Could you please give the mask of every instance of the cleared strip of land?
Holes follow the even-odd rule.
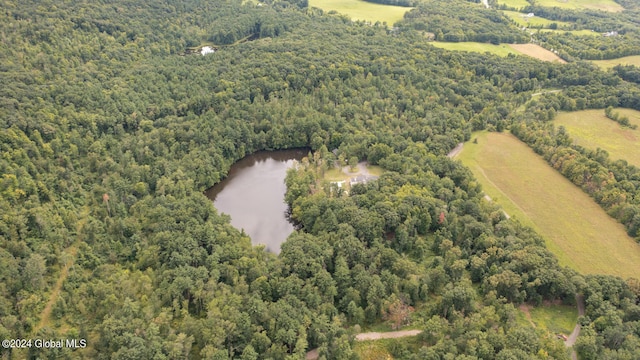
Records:
[[[512,48],[507,44],[494,45],[494,44],[475,42],[437,42],[429,42],[434,46],[448,50],[457,51],[465,51],[483,53],[488,52],[496,55],[505,57],[509,55],[509,54],[520,55],[520,53]]]
[[[618,275],[625,279],[632,276],[637,277],[640,270],[640,245],[628,236],[622,226],[610,217],[587,195],[551,167],[528,147],[512,135],[507,133],[483,133],[474,134],[479,143],[466,143],[463,150],[457,158],[469,167],[483,187],[484,191],[508,213],[523,223],[536,229],[545,239],[547,246],[558,258],[561,264],[569,266],[584,274],[596,273]]]
[[[309,0],[309,6],[319,8],[325,11],[329,11],[333,10],[348,16],[353,20],[358,20],[369,21],[373,23],[378,21],[382,23],[386,22],[388,26],[390,26],[402,19],[405,13],[414,8],[397,6],[378,4],[360,0]]]
[[[631,65],[640,66],[640,55],[633,56],[629,56],[615,59],[605,60],[596,60],[590,61],[593,63],[603,69],[608,69],[613,67],[617,65]]]
[[[600,10],[612,12],[619,12],[624,10],[624,8],[613,0],[537,0],[536,3],[538,6],[549,7],[557,7],[567,9],[572,9],[583,10],[585,9]]]
[[[526,55],[545,61],[550,62],[555,62],[566,63],[566,61],[562,59],[558,56],[552,52],[538,45],[534,44],[510,44],[509,46],[515,50]]]
[[[622,126],[616,122],[606,117],[603,110],[586,110],[582,111],[559,113],[555,121],[556,126],[564,126],[568,133],[575,143],[589,149],[595,149],[600,148],[606,150],[609,154],[611,159],[623,159],[633,165],[640,167],[640,129],[634,129]],[[635,124],[640,128],[640,112],[632,109],[615,109],[613,112],[627,117],[631,124]]]

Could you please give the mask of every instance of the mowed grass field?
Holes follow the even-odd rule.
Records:
[[[538,59],[543,61],[552,62],[566,63],[567,62],[552,52],[538,45],[534,44],[509,44],[513,49],[521,53]]]
[[[582,10],[586,9],[599,10],[614,12],[619,12],[624,10],[623,7],[612,0],[536,0],[536,5],[544,7],[556,7],[568,9],[573,9]]]
[[[634,129],[622,126],[616,122],[607,118],[604,113],[603,109],[597,110],[589,110],[559,113],[554,121],[557,126],[564,126],[568,133],[575,143],[589,149],[595,149],[600,148],[606,150],[612,159],[623,159],[633,165],[640,167],[640,129]],[[640,112],[632,109],[616,109],[613,111],[629,118],[630,124],[635,124],[640,128]]]
[[[504,4],[510,7],[521,9],[530,6],[531,4],[525,0],[499,0],[496,2],[500,5]]]
[[[493,133],[481,132],[473,135],[473,139],[478,139],[478,143],[467,142],[457,158],[469,167],[483,187],[484,191],[512,217],[537,230],[544,238],[548,248],[556,255],[562,265],[567,265],[584,274],[592,274],[596,273],[618,275],[625,279],[632,276],[637,277],[640,270],[640,245],[628,236],[622,226],[606,214],[589,196],[552,168],[526,145],[509,133]]]
[[[505,15],[514,21],[520,26],[525,27],[537,27],[535,26],[549,27],[552,23],[556,23],[560,27],[567,27],[571,26],[571,23],[562,21],[555,21],[536,16],[532,17],[525,17],[526,14],[520,12],[510,11],[502,11]]]
[[[565,34],[566,33],[577,36],[589,36],[593,37],[598,36],[602,36],[602,34],[594,31],[585,29],[581,30],[574,30],[552,29],[534,29],[536,30],[534,31],[547,32],[553,32]]]
[[[629,56],[615,59],[607,60],[596,60],[590,61],[603,69],[608,69],[613,67],[617,65],[631,65],[640,66],[640,54],[635,56]]]
[[[457,51],[463,51],[476,52],[483,53],[488,52],[496,55],[505,57],[510,54],[521,55],[520,53],[513,49],[507,44],[494,45],[494,44],[474,42],[435,42],[429,42],[434,46],[448,50]]]
[[[386,22],[389,27],[403,18],[404,14],[413,8],[370,3],[362,0],[309,0],[309,6],[316,7],[326,11],[336,10],[339,13],[347,15],[353,20],[358,20],[369,21],[373,23],[378,21],[382,23]]]

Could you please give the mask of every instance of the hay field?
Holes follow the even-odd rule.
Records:
[[[558,56],[550,51],[541,47],[541,46],[534,44],[509,44],[513,49],[520,52],[524,54],[538,59],[543,61],[552,62],[566,63],[566,61],[562,59]]]
[[[368,21],[374,23],[378,21],[382,23],[386,22],[389,27],[403,18],[404,14],[413,8],[372,3],[361,0],[309,0],[309,6],[319,8],[327,12],[333,10],[348,16],[353,20],[359,20]]]
[[[526,145],[509,133],[475,133],[472,138],[477,138],[479,143],[467,142],[458,158],[469,167],[483,187],[484,191],[512,217],[537,230],[544,238],[548,248],[556,255],[562,265],[567,265],[584,274],[595,273],[616,275],[626,278],[637,275],[640,262],[640,246],[626,234],[624,227],[606,214],[589,196],[552,168]]]
[[[537,5],[545,7],[556,7],[568,9],[582,10],[586,9],[607,11],[612,12],[619,12],[624,10],[623,7],[612,0],[537,0],[536,3]]]
[[[525,0],[498,0],[497,2],[499,6],[500,5],[504,4],[510,7],[519,9],[527,7],[531,5],[530,3]]]
[[[520,55],[520,53],[513,49],[507,44],[494,45],[494,44],[475,42],[437,42],[433,41],[435,42],[430,42],[431,45],[448,50],[457,51],[463,51],[476,52],[483,53],[488,52],[496,55],[505,57],[510,54]]]
[[[536,27],[540,26],[544,27],[548,27],[555,22],[559,28],[566,27],[571,27],[572,23],[561,21],[555,21],[547,19],[537,16],[530,17],[526,17],[524,13],[512,11],[502,11],[506,16],[513,20],[517,24],[522,27]]]
[[[615,59],[607,60],[596,60],[590,61],[603,69],[608,69],[613,67],[617,65],[631,65],[640,66],[640,55],[633,56],[629,56]]]
[[[556,126],[564,126],[568,133],[575,143],[589,149],[595,149],[600,148],[607,151],[612,159],[623,159],[633,165],[640,167],[640,129],[633,129],[627,127],[623,127],[616,122],[611,120],[606,117],[602,109],[596,110],[589,110],[559,113],[554,121]],[[635,124],[640,128],[640,112],[632,109],[615,109],[613,113],[617,112],[622,116],[628,117],[631,124]]]

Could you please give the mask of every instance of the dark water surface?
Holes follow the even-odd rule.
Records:
[[[293,231],[294,227],[288,220],[286,215],[287,207],[284,198],[286,187],[284,182],[287,169],[293,166],[295,160],[300,160],[308,154],[308,150],[302,149],[277,151],[263,151],[249,155],[232,165],[227,178],[206,191],[205,195],[212,200],[218,211],[231,216],[231,224],[238,229],[243,229],[251,237],[253,245],[264,244],[269,252],[280,253],[280,246]]]

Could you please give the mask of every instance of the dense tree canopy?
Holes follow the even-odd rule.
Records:
[[[394,349],[394,356],[407,359],[473,357],[492,359],[548,357],[567,359],[564,344],[515,321],[516,304],[554,299],[572,303],[576,292],[586,293],[593,330],[580,349],[636,355],[637,283],[602,276],[606,289],[559,265],[537,235],[483,200],[481,190],[467,169],[444,156],[458,143],[469,139],[473,130],[505,128],[514,122],[514,132],[541,126],[559,109],[626,105],[640,109],[637,85],[580,63],[564,66],[526,58],[452,53],[433,48],[410,26],[397,33],[305,9],[306,2],[172,1],[2,1],[0,69],[0,331],[3,338],[87,338],[87,349],[0,349],[15,358],[299,359],[313,347],[328,359],[354,359],[352,328],[375,324],[403,311],[422,332],[417,350]],[[279,256],[265,252],[219,214],[201,192],[224,178],[233,162],[256,150],[310,147],[314,152],[307,164],[289,174],[287,200],[300,229],[290,236]],[[349,195],[338,196],[313,168],[337,161],[330,149],[343,158],[367,159],[387,170],[377,181],[354,187]],[[511,26],[499,13],[471,11],[468,18],[497,25],[464,33],[471,38],[504,41]],[[563,88],[563,95],[527,105],[533,118],[523,126],[513,112],[528,101],[531,92],[548,87]],[[619,162],[601,161],[588,164],[611,170],[624,191],[632,192],[635,170]],[[629,232],[637,236],[635,203],[616,202],[617,209],[630,219]],[[431,1],[406,18],[407,24],[424,22],[423,9],[444,7]],[[188,53],[202,45],[220,46],[214,54],[203,56]],[[541,131],[529,143],[552,139]]]

